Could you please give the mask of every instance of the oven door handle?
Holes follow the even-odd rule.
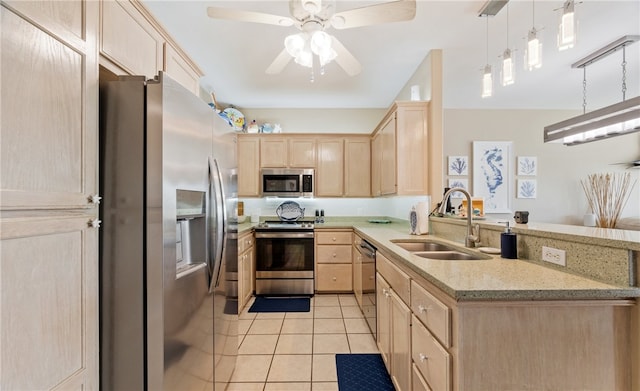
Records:
[[[255,232],[255,239],[286,239],[295,238],[293,239],[302,238],[314,238],[314,233],[312,232]]]

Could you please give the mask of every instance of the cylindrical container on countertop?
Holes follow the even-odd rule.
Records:
[[[512,232],[508,221],[506,221],[506,230],[502,233],[500,238],[501,242],[501,257],[508,259],[517,259],[517,238],[516,234]]]

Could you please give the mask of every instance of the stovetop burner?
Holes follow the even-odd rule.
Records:
[[[271,221],[266,221],[259,223],[256,227],[256,229],[264,229],[297,230],[313,230],[314,226],[313,221],[301,221],[289,222],[277,220],[273,220]]]

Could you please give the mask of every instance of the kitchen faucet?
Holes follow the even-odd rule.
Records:
[[[438,210],[439,214],[445,216],[446,211],[447,200],[453,192],[460,192],[464,194],[467,200],[467,232],[465,240],[465,246],[471,248],[475,247],[475,244],[480,241],[479,236],[479,224],[472,226],[472,218],[473,212],[471,196],[466,190],[462,188],[457,187],[450,189],[444,193],[443,199]]]

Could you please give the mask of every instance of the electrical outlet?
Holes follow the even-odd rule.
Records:
[[[542,260],[548,262],[556,264],[562,266],[566,266],[566,261],[565,256],[566,254],[564,250],[557,249],[549,247],[543,246],[542,249]]]

